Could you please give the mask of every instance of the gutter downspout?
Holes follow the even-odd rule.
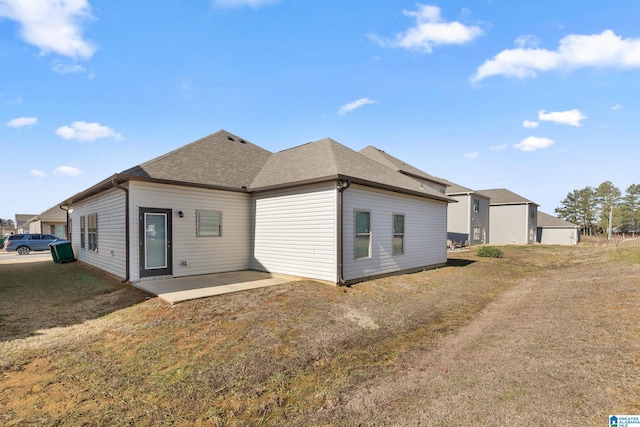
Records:
[[[128,188],[120,186],[116,181],[116,178],[112,178],[112,186],[125,192],[125,253],[125,261],[126,267],[125,277],[121,283],[125,283],[129,281],[130,277],[130,229],[129,196],[129,192]]]
[[[64,207],[66,205],[59,205],[59,207],[60,209],[65,211],[66,213],[65,235],[65,237],[68,241],[70,232],[69,229],[69,210],[68,206]]]
[[[346,182],[339,179],[338,200],[337,214],[338,216],[338,258],[338,284],[342,286],[345,285],[345,281],[343,277],[343,192],[351,186],[351,180],[347,178]]]

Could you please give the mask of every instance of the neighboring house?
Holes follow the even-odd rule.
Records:
[[[388,167],[414,179],[420,183],[422,187],[429,187],[445,195],[446,187],[451,184],[444,180],[435,177],[388,154],[384,151],[372,146],[368,146],[358,152]]]
[[[506,189],[492,189],[477,191],[475,193],[490,199],[489,241],[493,244],[531,244],[536,243],[537,235],[537,204],[521,196]]]
[[[220,131],[164,155],[114,175],[61,203],[69,210],[73,250],[78,259],[132,282],[158,277],[176,277],[250,269],[305,277],[339,283],[350,283],[376,276],[446,265],[446,211],[450,198],[362,155],[328,138],[279,152],[272,153],[225,131]]]
[[[37,215],[32,217],[24,223],[24,228],[28,230],[28,233],[34,234],[37,233],[51,234],[61,238],[67,238],[67,212],[59,207],[61,206],[55,206]]]
[[[447,210],[447,225],[448,239],[453,243],[457,243],[465,245],[474,245],[490,243],[490,199],[486,196],[479,193],[471,189],[450,182],[446,190],[447,195],[458,201],[458,203],[449,203]]]
[[[580,240],[580,226],[567,221],[542,212],[538,212],[537,229],[537,239],[538,243],[554,245],[576,245]]]
[[[31,214],[16,214],[15,217],[15,226],[16,234],[21,234],[30,232],[29,231],[28,222],[30,219],[35,217],[37,215]]]

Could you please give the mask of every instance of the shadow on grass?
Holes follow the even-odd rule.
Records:
[[[471,260],[459,259],[453,258],[449,258],[448,257],[446,266],[457,267],[465,267],[476,262],[477,261]]]
[[[42,261],[38,262],[3,265],[0,274],[0,342],[24,338],[40,334],[42,330],[58,327],[65,327],[101,317],[108,314],[144,301],[150,295],[129,285],[122,285],[119,279],[79,262],[60,264]]]

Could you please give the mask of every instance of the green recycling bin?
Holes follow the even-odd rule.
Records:
[[[49,244],[51,251],[52,256],[54,263],[64,263],[68,262],[75,261],[75,259],[72,248],[71,242],[67,241],[60,241]]]

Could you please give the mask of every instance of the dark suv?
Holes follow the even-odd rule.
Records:
[[[56,242],[65,241],[65,239],[49,234],[15,234],[7,236],[7,237],[4,243],[4,247],[5,251],[15,251],[20,255],[24,255],[28,254],[32,251],[46,251],[50,250],[49,244]]]

